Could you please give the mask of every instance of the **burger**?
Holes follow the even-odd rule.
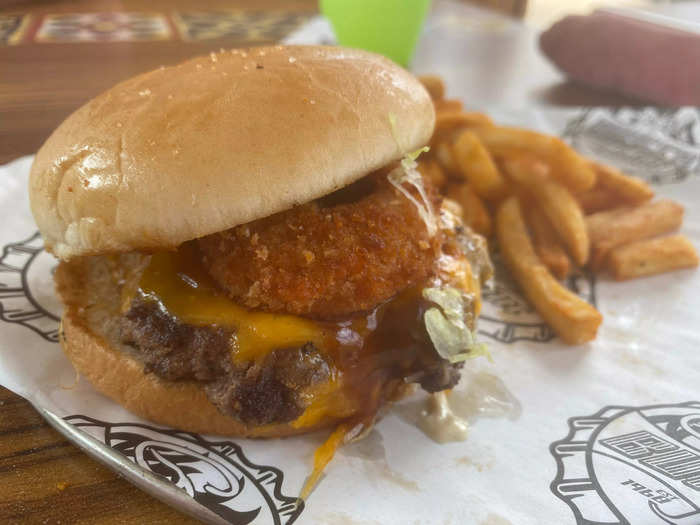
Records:
[[[60,345],[79,373],[98,390],[142,418],[188,431],[248,437],[279,437],[331,426],[357,432],[370,428],[383,407],[418,385],[432,394],[455,386],[464,362],[481,351],[473,336],[481,283],[490,271],[484,241],[462,225],[455,204],[444,200],[417,168],[416,158],[433,133],[435,115],[430,96],[416,78],[385,58],[363,51],[317,46],[277,46],[218,52],[128,79],[80,107],[55,130],[36,156],[30,175],[30,204],[47,249],[60,260],[54,279],[64,306]]]

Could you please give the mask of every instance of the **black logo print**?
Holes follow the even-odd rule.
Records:
[[[55,259],[43,250],[43,243],[40,235],[38,232],[24,240],[6,245],[3,249],[0,258],[0,318],[7,322],[20,324],[32,330],[46,340],[52,342],[58,342],[58,331],[60,315],[60,307],[54,293],[52,272],[56,264]]]
[[[563,135],[580,153],[612,165],[655,184],[663,184],[681,181],[694,174],[700,173],[700,109],[688,107],[679,109],[644,108],[640,109],[622,108],[618,109],[598,108],[587,110],[569,122]]]
[[[144,469],[156,474],[183,490],[196,501],[234,525],[247,525],[251,523],[290,525],[297,519],[303,509],[303,502],[282,494],[283,472],[273,467],[255,465],[244,456],[241,447],[232,441],[208,441],[195,434],[132,423],[110,423],[79,415],[64,418],[68,422],[100,440]]]
[[[136,424],[112,424],[82,416],[71,416],[65,420],[86,431],[143,468],[161,476],[183,490],[196,501],[235,525],[254,523],[292,524],[303,509],[303,503],[281,493],[283,474],[277,468],[254,465],[246,459],[240,446],[230,441],[210,442],[197,435]],[[0,257],[0,319],[27,327],[48,342],[58,342],[60,313],[61,307],[54,293],[53,274],[57,261],[43,249],[42,240],[38,232],[27,239],[6,245]]]
[[[700,401],[687,403],[638,407],[607,407],[593,415],[569,419],[569,433],[565,439],[552,443],[550,450],[557,463],[557,474],[550,487],[554,494],[568,504],[574,514],[577,525],[627,525],[631,523],[664,523],[676,525],[700,525]]]

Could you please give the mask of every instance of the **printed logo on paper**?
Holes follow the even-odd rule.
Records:
[[[557,463],[557,474],[551,485],[552,492],[569,506],[573,512],[577,525],[623,525],[640,523],[649,524],[700,525],[700,401],[687,403],[639,407],[607,407],[592,416],[569,418],[569,433],[565,439],[552,443],[550,450]]]
[[[65,420],[84,430],[141,467],[162,477],[183,490],[196,501],[234,525],[245,525],[252,523],[291,525],[303,509],[303,503],[282,494],[283,473],[276,468],[256,465],[247,460],[240,446],[230,441],[210,442],[194,434],[129,423],[111,424],[83,416],[71,416]],[[61,305],[54,291],[53,274],[57,264],[56,259],[45,251],[39,232],[28,238],[5,246],[0,257],[0,320],[24,326],[48,342],[58,342]]]
[[[43,250],[43,242],[39,232],[26,239],[4,246],[0,258],[0,319],[25,326],[47,341],[58,342],[61,305],[54,291],[53,272],[57,264],[55,258]]]
[[[144,469],[158,475],[184,491],[195,500],[233,525],[264,524],[291,525],[303,510],[303,502],[282,494],[283,472],[273,467],[255,465],[245,457],[240,446],[230,441],[208,441],[195,434],[131,423],[109,423],[80,415],[74,415],[64,419],[101,441]]]
[[[505,268],[499,254],[491,252],[495,272],[493,280],[482,288],[482,311],[478,321],[478,333],[496,341],[507,344],[523,341],[546,343],[554,339],[556,334],[522,295],[514,281]],[[595,285],[595,276],[590,272],[569,275],[564,284],[565,286],[588,302],[595,306],[596,302]]]
[[[567,124],[563,135],[580,153],[617,167],[624,171],[642,178],[653,184],[664,184],[678,182],[700,173],[700,109],[692,107],[677,109],[644,108],[640,109],[623,108],[619,109],[599,108],[587,110]]]

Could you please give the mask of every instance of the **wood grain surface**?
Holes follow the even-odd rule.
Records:
[[[105,524],[137,524],[196,523],[196,521],[161,503],[124,480],[116,474],[87,456],[50,427],[24,399],[0,387],[0,524],[60,524],[100,523]]]

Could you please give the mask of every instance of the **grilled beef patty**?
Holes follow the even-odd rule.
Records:
[[[231,343],[233,331],[218,327],[201,327],[182,323],[161,310],[155,302],[147,301],[137,297],[120,322],[120,340],[133,349],[144,362],[146,371],[168,381],[191,380],[206,382],[205,389],[210,400],[223,412],[245,423],[255,425],[290,422],[299,417],[306,408],[303,398],[303,393],[329,381],[331,373],[330,365],[318,349],[310,342],[298,348],[286,348],[272,351],[259,363],[236,364],[231,357]],[[430,393],[454,387],[459,380],[459,365],[452,365],[430,349],[431,362],[423,368],[417,367],[411,378]],[[411,376],[411,371],[402,371],[405,375]],[[401,370],[396,370],[395,374],[401,376]]]

